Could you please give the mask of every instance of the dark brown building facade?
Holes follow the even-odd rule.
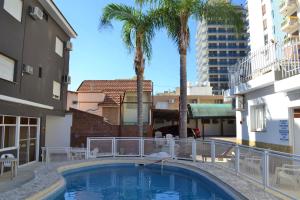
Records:
[[[39,160],[39,148],[45,144],[45,132],[46,116],[63,116],[66,108],[67,89],[69,80],[69,52],[72,46],[69,39],[76,37],[76,33],[56,6],[52,0],[0,0],[0,110],[0,155],[10,153],[19,158],[19,164],[24,164]]]

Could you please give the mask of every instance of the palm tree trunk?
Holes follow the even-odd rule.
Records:
[[[180,138],[186,138],[187,136],[187,81],[186,62],[186,54],[181,53],[180,56],[180,109],[180,125],[179,123],[180,131]]]
[[[138,132],[140,137],[143,137],[143,74],[141,73],[137,73],[137,108]]]
[[[186,62],[186,58],[188,42],[189,39],[188,34],[187,24],[188,20],[187,15],[182,14],[180,19],[181,21],[180,39],[179,43],[180,63],[180,109],[179,107],[180,112],[180,116],[179,123],[180,130],[179,134],[181,138],[187,138],[187,79]]]
[[[142,35],[138,35],[136,39],[136,46],[135,65],[135,70],[137,78],[137,117],[138,129],[138,133],[140,137],[143,137],[143,82],[144,64],[142,46]]]

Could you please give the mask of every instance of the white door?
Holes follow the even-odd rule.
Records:
[[[293,132],[294,134],[294,153],[300,155],[300,109],[295,109],[294,112],[294,125],[293,130],[294,128]]]

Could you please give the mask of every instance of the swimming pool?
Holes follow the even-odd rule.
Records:
[[[95,199],[110,200],[123,200],[128,199],[132,200],[147,199],[166,200],[193,199],[208,199],[229,200],[236,199],[231,193],[206,177],[187,169],[170,166],[152,165],[143,166],[131,164],[107,164],[105,165],[96,166],[70,171],[64,174],[64,177],[66,181],[66,189],[60,194],[61,195],[53,199],[60,200],[87,199],[91,200]]]

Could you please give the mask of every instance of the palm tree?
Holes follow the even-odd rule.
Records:
[[[160,14],[163,18],[163,23],[167,31],[168,35],[175,43],[177,45],[180,56],[180,104],[179,108],[180,114],[180,137],[187,137],[187,81],[186,60],[187,50],[189,46],[190,38],[190,34],[188,22],[193,17],[197,20],[215,21],[235,26],[237,30],[237,34],[241,30],[243,26],[242,13],[238,11],[236,7],[232,5],[225,0],[136,0],[136,2],[141,4],[146,3],[151,3],[151,6],[159,10]]]
[[[104,8],[100,23],[100,28],[110,26],[113,19],[114,20],[121,21],[123,24],[122,31],[122,35],[123,41],[130,52],[135,48],[134,67],[137,79],[137,104],[138,132],[141,138],[143,135],[143,79],[145,64],[145,60],[144,56],[150,61],[152,47],[151,42],[155,34],[155,29],[159,27],[161,23],[160,19],[157,14],[156,10],[150,10],[143,12],[141,8],[137,9],[133,7],[122,4],[109,4]]]

